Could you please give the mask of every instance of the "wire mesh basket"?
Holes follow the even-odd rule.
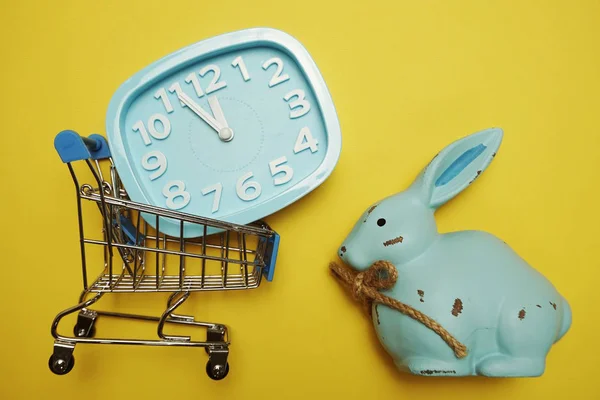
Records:
[[[83,137],[72,131],[63,131],[55,137],[55,147],[63,162],[67,164],[76,189],[76,194],[83,288],[78,304],[58,314],[52,324],[52,334],[55,339],[54,350],[49,362],[51,371],[60,375],[68,373],[74,366],[73,351],[76,343],[155,345],[174,345],[206,348],[208,354],[207,373],[212,379],[223,379],[230,369],[227,360],[230,342],[227,327],[223,324],[196,321],[193,316],[183,316],[172,313],[194,292],[203,291],[253,289],[259,286],[263,277],[272,281],[280,236],[263,222],[240,225],[131,201],[122,185],[112,161],[107,141],[100,134]],[[159,317],[93,310],[89,307],[95,303],[106,293],[135,293],[140,292],[171,292],[166,308]],[[156,322],[158,338],[148,340],[95,337],[95,322],[99,315]],[[166,323],[192,325],[206,329],[206,341],[192,341],[190,336],[166,335],[162,330]],[[63,317],[76,312],[78,316],[73,337],[58,335],[58,324]],[[80,184],[74,165],[74,161],[82,161],[91,175],[91,183]],[[179,225],[179,236],[170,236],[160,232],[160,226],[166,219]],[[88,211],[94,211],[95,218],[101,217],[101,228],[91,233],[84,225],[89,221]],[[195,232],[203,232],[199,237],[186,237],[186,231],[191,228]],[[98,251],[102,252],[101,263],[91,257],[92,253],[98,256]],[[98,263],[100,274],[93,274],[90,270]],[[98,211],[90,210],[89,204],[95,204]]]

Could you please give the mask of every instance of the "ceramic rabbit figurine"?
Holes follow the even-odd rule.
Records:
[[[407,304],[431,317],[468,348],[468,356],[459,359],[442,339],[424,325],[397,311],[381,304],[372,304],[372,317],[379,339],[400,369],[423,375],[447,375],[451,376],[482,375],[499,377],[518,376],[539,376],[544,372],[546,356],[552,345],[567,332],[571,324],[571,311],[567,302],[547,279],[531,267],[501,240],[488,233],[477,231],[462,231],[444,234],[438,234],[434,217],[435,210],[470,185],[491,162],[502,140],[503,132],[499,129],[488,129],[468,136],[451,144],[438,154],[420,174],[408,189],[374,204],[365,211],[339,249],[339,258],[357,270],[362,272],[378,260],[387,260],[397,268],[399,279],[392,288],[383,292],[387,296]]]

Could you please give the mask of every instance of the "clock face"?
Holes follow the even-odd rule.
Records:
[[[132,200],[196,215],[243,224],[257,220],[282,208],[306,194],[324,181],[331,172],[339,156],[341,144],[339,125],[332,102],[324,82],[306,50],[294,39],[282,32],[269,29],[253,29],[216,37],[181,50],[151,65],[126,82],[115,94],[109,107],[107,122],[109,141],[117,170]],[[168,219],[160,222],[161,231],[174,236],[179,235],[179,224]],[[202,233],[187,226],[184,236],[196,236]]]

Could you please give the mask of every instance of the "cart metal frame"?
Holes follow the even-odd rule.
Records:
[[[224,324],[198,321],[192,316],[175,314],[176,309],[186,301],[193,291],[240,290],[258,288],[264,275],[268,281],[272,280],[279,243],[279,235],[263,222],[242,225],[191,215],[177,211],[131,201],[122,185],[112,160],[106,139],[99,135],[83,137],[72,131],[63,131],[56,136],[54,145],[63,162],[67,164],[76,189],[83,290],[77,304],[58,313],[51,326],[51,333],[54,338],[54,349],[49,361],[50,370],[60,376],[70,372],[74,365],[74,348],[78,343],[165,346],[204,347],[208,355],[206,370],[209,377],[216,380],[224,379],[229,370],[228,356],[231,341],[228,328]],[[166,307],[160,316],[141,315],[91,309],[106,293],[139,293],[143,292],[170,292]],[[154,339],[96,338],[95,324],[99,316],[155,322],[158,337]],[[86,236],[84,224],[85,217],[84,206],[86,202],[96,203],[102,219],[101,237]],[[165,324],[178,324],[206,329],[206,341],[194,341],[190,336],[172,335],[164,333]],[[90,283],[88,277],[88,246],[102,246],[104,255],[102,272]],[[58,333],[58,327],[63,317],[78,312],[73,336],[65,336]],[[94,184],[80,184],[73,163],[82,160],[93,177]],[[165,218],[179,222],[179,237],[168,236],[160,233],[160,222]],[[201,226],[202,237],[186,238],[186,228],[193,225]],[[108,169],[107,180],[102,170]]]

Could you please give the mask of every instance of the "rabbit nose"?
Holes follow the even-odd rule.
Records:
[[[340,249],[340,257],[344,257],[343,256],[346,251],[347,250],[345,246],[342,246]]]

